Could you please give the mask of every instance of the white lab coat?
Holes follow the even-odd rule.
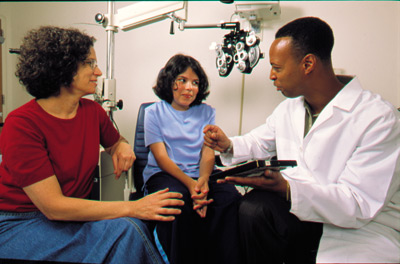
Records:
[[[378,96],[362,89],[356,76],[339,92],[323,110],[306,136],[304,138],[305,110],[303,97],[283,101],[267,119],[265,123],[244,136],[232,137],[234,156],[222,155],[222,161],[228,165],[251,159],[265,159],[276,154],[281,159],[297,160],[298,166],[292,169],[287,169],[281,173],[290,182],[292,205],[291,210],[300,220],[325,223],[317,259],[317,263],[350,263],[355,262],[372,263],[376,262],[400,263],[400,122],[397,110]]]

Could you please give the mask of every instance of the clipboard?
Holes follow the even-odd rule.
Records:
[[[297,160],[254,160],[241,165],[236,166],[232,168],[211,174],[210,179],[215,179],[215,180],[224,178],[228,176],[239,177],[250,177],[263,175],[265,170],[267,169],[280,171],[289,167],[293,167],[297,166]]]

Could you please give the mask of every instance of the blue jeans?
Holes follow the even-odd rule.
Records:
[[[151,236],[145,224],[140,220],[133,218],[119,218],[115,219],[89,222],[72,222],[50,221],[41,212],[17,213],[0,211],[0,259],[21,259],[26,260],[85,263],[164,263],[157,250],[153,245]]]

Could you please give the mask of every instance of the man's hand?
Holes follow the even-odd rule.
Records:
[[[264,174],[260,176],[250,177],[227,177],[216,182],[221,183],[229,183],[237,185],[253,187],[253,188],[271,191],[275,192],[279,194],[283,197],[286,197],[286,193],[288,186],[288,184],[279,171],[269,170],[265,170]]]
[[[224,152],[225,151],[229,148],[230,144],[230,140],[229,139],[225,134],[218,126],[212,125],[206,125],[203,131],[204,135],[204,144],[214,150],[216,150],[220,152]]]

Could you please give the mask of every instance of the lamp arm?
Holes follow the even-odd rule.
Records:
[[[217,28],[233,30],[238,31],[240,30],[240,22],[223,22],[225,23],[215,24],[211,24],[193,25],[184,25],[183,29],[195,29],[212,28]]]

